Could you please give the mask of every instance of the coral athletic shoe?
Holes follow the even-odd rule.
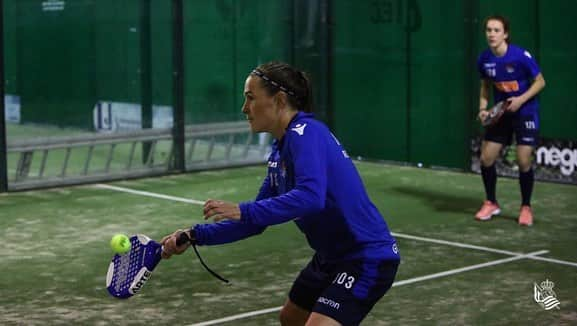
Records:
[[[475,218],[477,220],[482,221],[486,221],[491,219],[493,215],[498,215],[501,211],[499,205],[488,200],[485,200],[480,210],[476,213]]]
[[[520,214],[518,220],[519,225],[524,226],[531,226],[533,223],[533,216],[531,207],[525,205],[521,207]]]

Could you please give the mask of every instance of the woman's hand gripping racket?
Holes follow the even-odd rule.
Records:
[[[505,112],[507,108],[509,103],[506,101],[502,101],[497,103],[487,111],[485,118],[481,121],[483,126],[486,127],[496,124]]]
[[[153,271],[162,258],[162,245],[142,234],[134,235],[130,238],[131,246],[130,251],[124,254],[115,254],[109,265],[106,280],[107,289],[112,296],[122,299],[128,298],[138,293],[151,276]],[[191,241],[186,233],[182,232],[176,240],[178,247]]]

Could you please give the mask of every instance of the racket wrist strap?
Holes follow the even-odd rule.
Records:
[[[208,272],[216,278],[220,280],[225,283],[229,283],[229,280],[226,279],[221,276],[208,267],[203,260],[198,251],[195,243],[192,243],[192,245],[193,249],[201,264]]]
[[[196,246],[197,244],[195,234],[195,230],[191,227],[189,234],[190,232],[190,236],[185,232],[182,233],[185,234],[201,264],[208,272],[216,278],[224,282],[225,283],[229,283],[229,280],[226,279],[221,276],[208,267],[204,261],[203,260],[198,251]]]

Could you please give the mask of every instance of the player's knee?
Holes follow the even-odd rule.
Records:
[[[480,158],[480,159],[482,166],[487,167],[489,167],[493,165],[495,161],[495,158],[491,156],[482,154]]]
[[[517,164],[520,170],[524,172],[528,171],[531,168],[532,164],[532,160],[531,156],[526,157],[526,156],[519,155],[517,158]]]
[[[307,319],[299,314],[296,314],[295,311],[285,306],[284,305],[279,314],[279,320],[281,325],[284,326],[288,326],[305,325]]]
[[[518,159],[517,162],[519,168],[522,172],[526,172],[531,169],[532,163],[531,159]]]
[[[281,326],[293,325],[290,323],[291,319],[290,313],[291,312],[287,311],[286,307],[283,307],[280,312],[279,315],[279,319]]]

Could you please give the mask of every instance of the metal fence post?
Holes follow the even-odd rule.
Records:
[[[150,0],[140,0],[140,70],[141,92],[140,96],[141,100],[141,129],[153,128],[152,90],[151,53],[151,17]],[[151,142],[144,142],[142,145],[142,162],[145,162],[149,155],[151,146]]]
[[[173,119],[174,161],[173,168],[178,171],[184,171],[186,166],[185,161],[185,135],[184,92],[184,57],[183,34],[183,4],[182,0],[172,0],[173,36]]]
[[[0,99],[0,169],[0,192],[6,192],[8,188],[7,169],[7,149],[6,134],[5,111],[5,107],[4,103],[5,99],[5,91],[4,84],[5,80],[4,71],[4,49],[3,8],[3,1],[0,0]]]

